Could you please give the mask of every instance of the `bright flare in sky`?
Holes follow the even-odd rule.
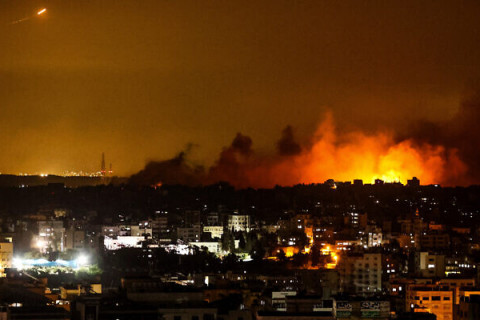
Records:
[[[40,15],[47,11],[47,10],[48,9],[44,8],[42,9],[36,13],[38,14],[36,15]]]

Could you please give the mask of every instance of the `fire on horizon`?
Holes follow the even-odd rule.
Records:
[[[460,181],[466,176],[467,168],[464,162],[459,158],[457,149],[425,143],[421,144],[411,139],[396,141],[389,133],[366,134],[362,132],[350,132],[338,135],[331,113],[327,115],[309,142],[303,145],[296,143],[292,127],[285,128],[281,138],[277,143],[277,152],[276,156],[257,154],[252,146],[253,142],[250,137],[238,133],[229,148],[224,148],[212,167],[207,169],[190,164],[187,151],[170,160],[150,162],[144,169],[130,178],[132,183],[146,185],[179,184],[193,185],[208,184],[225,181],[239,188],[251,187],[269,188],[277,185],[288,185],[318,183],[331,179],[338,181],[351,181],[358,178],[368,183],[373,183],[377,178],[386,182],[400,182],[404,184],[415,175],[425,184],[450,184],[454,181]]]
[[[97,172],[98,154],[104,151],[116,161],[116,175],[132,177],[131,182],[148,184],[169,183],[201,184],[226,181],[240,187],[265,187],[325,181],[330,178],[341,181],[359,179],[370,182],[376,179],[405,182],[415,175],[425,184],[464,185],[480,183],[480,128],[480,99],[478,81],[480,77],[480,2],[456,4],[442,0],[434,4],[398,1],[359,3],[268,1],[216,2],[200,5],[193,1],[70,1],[50,0],[41,8],[34,0],[22,1],[7,0],[0,3],[0,95],[2,102],[0,113],[0,173],[41,172],[60,174],[67,170]]]

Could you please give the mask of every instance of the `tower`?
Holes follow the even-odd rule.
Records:
[[[110,163],[109,170],[108,174],[109,172],[109,176],[112,176],[113,172],[112,165],[112,163]]]
[[[101,175],[104,176],[106,175],[106,171],[105,158],[104,154],[102,151],[102,155],[101,170]]]

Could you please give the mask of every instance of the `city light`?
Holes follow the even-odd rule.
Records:
[[[78,267],[88,266],[90,260],[88,256],[85,254],[80,254],[75,260],[76,263]]]
[[[18,257],[14,257],[12,260],[12,267],[17,269],[19,270],[23,270],[24,268],[23,260],[22,259]]]
[[[47,241],[40,239],[39,238],[36,242],[36,247],[39,249],[44,249],[46,247],[47,243]]]

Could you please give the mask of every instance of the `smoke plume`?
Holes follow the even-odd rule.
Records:
[[[130,177],[129,182],[136,185],[150,185],[173,184],[178,184],[194,186],[202,184],[205,178],[204,168],[200,166],[196,166],[189,164],[186,160],[186,156],[187,152],[183,151],[176,156],[174,158],[162,161],[151,161],[146,165],[144,169]]]
[[[331,113],[327,113],[315,132],[306,143],[301,144],[295,140],[294,129],[290,126],[284,128],[276,145],[277,154],[268,156],[256,154],[252,139],[244,134],[238,133],[230,145],[221,151],[216,161],[209,169],[188,163],[186,153],[182,152],[175,158],[163,161],[149,162],[143,170],[131,177],[130,183],[147,185],[168,184],[203,185],[224,181],[239,188],[252,187],[271,187],[277,185],[292,185],[300,183],[321,183],[328,179],[339,181],[350,181],[354,179],[361,179],[368,184],[379,178],[388,182],[398,181],[404,183],[415,175],[424,184],[466,185],[480,182],[480,167],[478,163],[480,156],[480,130],[477,124],[480,120],[480,94],[475,97],[464,102],[455,116],[448,121],[442,122],[420,121],[412,125],[409,131],[401,135],[397,133],[382,131],[371,135],[357,130],[339,134]]]
[[[443,178],[443,183],[451,185],[461,185],[478,184],[480,181],[480,168],[479,164],[480,156],[480,94],[478,93],[462,102],[456,114],[451,119],[441,122],[434,122],[426,120],[419,121],[413,124],[406,136],[420,144],[440,145],[449,150],[454,150],[458,158],[461,159],[465,167],[463,172],[454,173],[449,177]],[[449,170],[458,170],[458,167],[452,165]],[[402,140],[405,136],[400,137]]]
[[[288,126],[282,131],[282,135],[280,139],[277,143],[277,150],[279,155],[287,155],[287,156],[300,154],[302,150],[301,146],[296,142],[294,138],[294,134],[292,126]]]

